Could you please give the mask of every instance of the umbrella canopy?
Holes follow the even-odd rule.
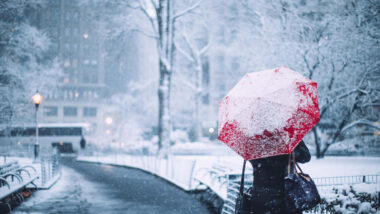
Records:
[[[246,160],[255,159],[285,154],[290,154],[295,147],[320,119],[317,96],[317,83],[297,73],[286,67],[282,67],[274,69],[261,71],[246,74],[234,87],[219,103],[219,114],[218,139],[224,142]]]

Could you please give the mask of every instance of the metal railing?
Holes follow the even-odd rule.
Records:
[[[330,177],[314,178],[313,180],[317,186],[327,186],[342,185],[346,184],[350,185],[364,183],[380,183],[380,175],[358,175],[356,176],[348,176]]]
[[[43,187],[51,180],[60,174],[61,167],[60,162],[60,157],[59,153],[55,153],[55,154],[43,156],[41,156],[41,186]]]

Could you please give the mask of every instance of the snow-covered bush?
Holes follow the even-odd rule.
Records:
[[[171,132],[170,137],[171,141],[171,145],[174,145],[180,143],[185,143],[190,141],[188,136],[187,132],[183,130],[178,129],[176,130]]]
[[[321,204],[312,210],[306,213],[322,213],[326,212],[328,213],[339,214],[354,213],[363,214],[380,213],[380,188],[370,184],[357,184],[359,185],[350,186],[334,187],[331,192],[326,194],[322,195],[322,200]]]

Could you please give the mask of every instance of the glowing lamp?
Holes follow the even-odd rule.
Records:
[[[35,103],[35,104],[37,108],[42,100],[42,97],[37,91],[35,95],[34,94],[32,98],[34,103]]]
[[[113,119],[111,117],[107,117],[105,120],[105,122],[107,125],[111,125],[113,123]]]

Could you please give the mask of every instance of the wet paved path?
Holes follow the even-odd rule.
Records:
[[[206,207],[194,197],[162,180],[142,171],[127,168],[81,162],[77,162],[72,159],[67,158],[63,160],[65,166],[62,168],[62,177],[60,181],[49,190],[42,190],[37,192],[13,212],[17,214],[26,213],[115,213],[140,214],[156,214],[154,213],[167,214],[205,214],[209,213]]]

